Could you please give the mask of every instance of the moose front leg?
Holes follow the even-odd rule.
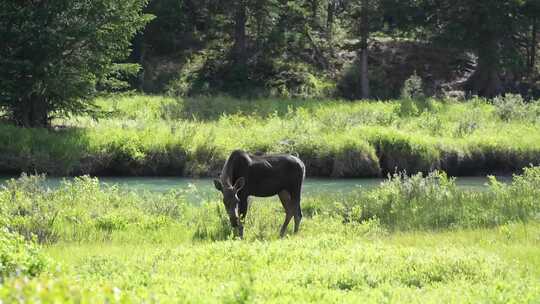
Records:
[[[240,201],[238,207],[238,215],[239,213],[238,221],[238,225],[239,235],[242,240],[243,238],[243,231],[244,221],[247,214],[248,206],[248,200],[247,196],[240,196]]]
[[[248,201],[247,197],[243,198],[240,198],[239,209],[239,216],[242,222],[245,218],[247,214],[248,208]]]
[[[238,215],[238,210],[235,210],[235,216],[231,216],[230,219],[231,226],[235,237],[238,236],[241,240],[243,237],[243,225],[242,221]]]

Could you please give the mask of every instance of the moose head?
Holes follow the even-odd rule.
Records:
[[[238,196],[238,192],[245,186],[245,178],[240,176],[232,186],[228,179],[215,179],[214,182],[216,189],[223,193],[223,202],[227,211],[232,227],[240,229],[240,237],[242,234],[242,226],[240,222],[239,209],[240,200]]]

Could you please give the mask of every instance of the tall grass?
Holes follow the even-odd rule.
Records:
[[[533,303],[540,299],[540,290],[537,283],[540,270],[538,254],[540,167],[525,168],[523,175],[516,175],[510,184],[502,184],[492,178],[485,191],[473,192],[457,189],[454,180],[439,171],[425,176],[396,174],[375,189],[336,196],[330,194],[307,196],[303,201],[304,219],[299,233],[279,241],[278,232],[285,215],[277,199],[253,201],[245,225],[245,241],[234,239],[219,196],[196,205],[186,203],[191,190],[163,193],[137,193],[101,185],[96,178],[82,177],[66,183],[54,190],[46,188],[43,176],[25,176],[9,182],[0,192],[0,298],[3,303],[37,302],[124,303],[147,302],[172,303],[181,300],[198,303],[244,303],[321,302],[346,303],[390,301],[420,303],[476,303],[486,301],[492,303]],[[45,258],[33,241],[39,241],[50,258]]]
[[[40,243],[119,240],[138,242],[140,234],[151,235],[152,241],[189,240],[224,240],[232,236],[228,219],[219,198],[204,202],[197,206],[188,203],[188,196],[192,190],[172,191],[165,194],[137,193],[101,185],[98,180],[87,177],[77,178],[71,182],[66,182],[57,190],[44,189],[43,176],[24,176],[19,179],[10,181],[0,193],[0,214],[6,221],[5,226],[29,239],[36,237]],[[310,234],[327,233],[333,230],[340,233],[348,229],[362,234],[366,226],[393,231],[491,227],[514,222],[525,222],[540,217],[540,167],[526,168],[523,175],[516,175],[511,183],[507,185],[491,179],[486,191],[475,192],[458,189],[454,180],[441,172],[434,172],[424,177],[420,174],[409,177],[403,174],[396,174],[375,189],[344,194],[338,196],[327,194],[308,196],[303,201],[304,213],[308,221],[304,233]],[[256,201],[251,206],[246,225],[246,239],[275,239],[284,215],[282,208],[277,202]]]
[[[0,172],[47,172],[52,174],[135,175],[163,175],[204,176],[216,174],[231,150],[240,148],[255,152],[296,152],[306,162],[310,176],[361,177],[385,176],[389,173],[405,170],[410,173],[423,172],[440,169],[454,175],[484,175],[490,173],[511,173],[531,164],[540,164],[540,113],[538,103],[526,104],[517,97],[510,95],[491,104],[487,100],[476,99],[462,103],[428,100],[430,107],[424,107],[415,114],[402,114],[400,102],[351,102],[304,100],[239,100],[226,97],[207,97],[178,99],[144,96],[111,97],[97,100],[97,104],[109,114],[108,118],[94,121],[87,117],[78,117],[54,122],[69,127],[63,131],[23,130],[8,126],[0,126]]]

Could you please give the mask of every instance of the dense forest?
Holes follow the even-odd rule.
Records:
[[[509,91],[532,95],[538,70],[536,65],[537,41],[537,18],[540,14],[539,1],[405,1],[385,0],[221,1],[163,1],[153,1],[146,10],[157,17],[141,36],[135,55],[146,71],[139,84],[146,90],[166,90],[175,94],[192,94],[212,92],[225,92],[235,94],[272,94],[294,96],[334,95],[353,99],[362,98],[377,98],[384,99],[397,97],[405,79],[416,71],[426,80],[432,94],[453,90],[464,90],[469,94],[491,97]]]
[[[7,119],[23,126],[45,126],[55,117],[84,113],[99,114],[88,99],[98,93],[137,90],[148,93],[190,96],[222,94],[245,97],[330,97],[348,99],[389,99],[399,97],[405,80],[416,74],[423,80],[422,89],[425,94],[439,96],[473,96],[494,97],[508,92],[519,93],[527,99],[540,96],[540,77],[538,59],[540,0],[482,0],[478,1],[420,0],[190,0],[9,1],[2,0],[0,4],[0,35],[2,39],[0,51],[0,104]]]

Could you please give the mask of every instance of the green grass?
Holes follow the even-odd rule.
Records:
[[[230,241],[221,242],[153,245],[149,244],[105,244],[63,245],[46,249],[47,254],[63,265],[60,276],[78,276],[77,288],[98,290],[118,288],[119,297],[128,301],[148,300],[158,302],[189,302],[193,303],[226,302],[230,303],[261,302],[281,303],[286,302],[311,302],[354,303],[359,301],[372,303],[389,302],[475,303],[479,301],[491,303],[506,303],[510,301],[524,303],[540,301],[539,278],[539,226],[535,225],[506,225],[507,233],[499,229],[463,231],[447,233],[409,233],[389,236],[367,237],[362,235],[324,234],[317,236],[300,235],[281,241],[250,242]]]
[[[61,244],[44,248],[44,253],[59,265],[49,273],[29,280],[14,277],[0,287],[0,297],[7,303],[19,301],[70,302],[94,303],[99,302],[220,303],[307,303],[314,302],[349,303],[366,302],[370,303],[393,302],[432,303],[535,303],[540,300],[540,290],[537,283],[540,278],[540,226],[536,224],[513,224],[494,229],[481,229],[445,232],[413,232],[386,235],[375,232],[357,233],[321,233],[316,236],[303,233],[283,240],[159,243],[143,242],[139,244],[114,242],[101,243]]]
[[[182,99],[134,95],[96,99],[96,103],[110,115],[96,122],[86,116],[54,121],[58,125],[69,126],[65,130],[53,132],[42,130],[23,130],[0,124],[0,172],[47,172],[51,174],[175,175],[196,176],[216,174],[231,151],[240,148],[255,152],[297,152],[306,163],[309,176],[372,177],[403,170],[413,173],[419,171],[427,172],[434,169],[442,169],[453,175],[482,175],[490,172],[505,173],[516,172],[527,165],[540,163],[540,107],[538,103],[524,104],[515,95],[491,104],[481,98],[465,102],[430,100],[425,111],[405,115],[401,108],[406,102],[353,102],[310,100],[238,100],[226,97],[205,97]]]
[[[0,223],[3,228],[21,234],[29,240],[26,245],[15,233],[0,234],[0,243],[10,245],[0,252],[0,279],[0,299],[5,303],[35,302],[106,303],[160,302],[219,303],[307,303],[311,302],[354,303],[408,302],[417,303],[537,303],[540,298],[540,210],[540,167],[528,168],[507,186],[492,179],[485,192],[462,191],[443,173],[435,172],[426,177],[397,175],[377,188],[336,196],[316,194],[303,199],[304,220],[299,234],[278,239],[278,231],[285,215],[277,199],[253,200],[245,225],[245,241],[235,240],[218,195],[197,207],[186,202],[190,190],[163,193],[138,193],[99,184],[99,180],[86,177],[75,179],[54,190],[44,187],[44,177],[26,176],[10,182],[0,193]],[[41,243],[41,252],[37,252],[31,240]]]

